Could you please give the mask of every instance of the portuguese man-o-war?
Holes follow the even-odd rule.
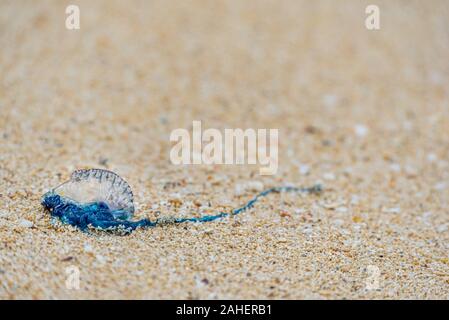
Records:
[[[152,221],[148,219],[131,220],[134,213],[133,193],[128,183],[114,172],[101,169],[86,169],[72,172],[71,179],[48,192],[42,197],[42,205],[50,212],[52,216],[59,219],[62,223],[71,225],[83,231],[91,229],[129,233],[138,228],[147,228],[167,223],[167,219],[163,219]],[[230,216],[239,214],[253,207],[259,199],[272,193],[289,192],[313,194],[319,194],[323,190],[319,184],[308,188],[303,188],[287,186],[270,188],[258,194],[244,205],[229,212],[220,212],[215,215],[207,215],[199,217],[183,218],[175,218],[170,220],[171,223],[198,222],[208,222]]]

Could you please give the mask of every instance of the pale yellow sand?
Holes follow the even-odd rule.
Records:
[[[81,30],[65,30],[65,7],[73,1],[10,1],[0,0],[0,298],[213,298],[449,298],[449,161],[449,6],[447,1],[375,1],[381,9],[381,31],[369,31],[364,27],[366,1],[74,1],[81,9]],[[260,202],[256,208],[236,218],[200,225],[185,224],[138,231],[126,237],[103,234],[91,236],[69,227],[54,226],[39,204],[42,193],[67,179],[73,169],[95,167],[112,169],[129,181],[135,193],[138,217],[179,216],[196,212],[210,213],[240,205],[257,191],[235,192],[248,182],[266,187],[286,184],[309,185],[322,181],[327,191],[321,196],[274,195]],[[190,127],[193,120],[202,120],[205,127],[224,128],[280,128],[280,162],[277,176],[261,177],[256,166],[172,166],[169,160],[171,130]],[[71,266],[80,269],[80,290],[68,290],[65,283]]]

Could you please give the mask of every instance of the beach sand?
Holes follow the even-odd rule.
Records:
[[[375,1],[380,9],[380,30],[366,30],[364,1],[1,1],[0,11],[0,299],[78,299],[83,298],[174,299],[366,299],[449,298],[449,18],[448,1]],[[238,207],[264,188],[285,185],[309,186],[320,182],[326,190],[320,195],[275,194],[261,200],[254,208],[238,216],[211,223],[171,225],[136,231],[127,237],[104,233],[89,234],[54,222],[40,204],[42,194],[68,179],[73,169],[94,167],[113,170],[129,182],[134,192],[137,218],[175,217],[214,213]],[[203,128],[279,128],[279,171],[273,176],[260,176],[258,165],[194,165],[176,166],[170,163],[170,133],[177,128],[191,129],[193,119],[202,121]],[[65,7],[70,4],[79,4],[81,15],[80,31],[65,29]],[[79,290],[72,280],[79,270]]]

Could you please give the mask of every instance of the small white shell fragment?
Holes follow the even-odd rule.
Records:
[[[34,223],[26,219],[21,219],[19,223],[19,226],[23,228],[29,228],[33,227]]]
[[[264,187],[264,184],[262,182],[258,181],[250,181],[248,182],[247,183],[247,190],[260,192],[263,191]]]
[[[330,173],[325,173],[323,174],[323,178],[326,180],[334,180],[336,179],[335,174],[328,172]]]
[[[428,162],[435,162],[438,158],[436,154],[432,153],[431,153],[427,155],[427,158]]]
[[[240,183],[235,186],[234,194],[237,196],[243,195],[244,194],[248,191],[255,192],[260,192],[264,189],[264,185],[262,182],[258,181],[251,181],[244,183]]]
[[[446,187],[446,183],[444,182],[440,182],[434,185],[434,189],[438,191],[444,190]]]
[[[93,252],[93,249],[91,245],[86,243],[84,246],[84,252],[89,253]]]
[[[310,171],[310,167],[308,165],[304,164],[303,164],[299,166],[299,173],[302,175],[307,175]]]
[[[340,219],[334,219],[333,222],[334,225],[338,227],[340,227],[344,224],[344,220]]]
[[[9,216],[9,212],[5,210],[0,210],[0,218],[6,217]]]
[[[106,262],[106,258],[104,256],[100,255],[97,255],[95,256],[97,261],[101,264],[104,264]]]
[[[394,172],[400,172],[401,170],[401,165],[396,163],[394,163],[390,165],[390,170]]]
[[[404,168],[405,173],[410,177],[416,177],[418,173],[416,169],[413,167],[409,165],[406,165]]]
[[[337,95],[329,93],[330,94],[325,94],[322,98],[323,103],[326,108],[333,108],[337,105],[339,98]]]
[[[368,130],[369,131],[367,127],[361,124],[358,124],[354,126],[354,130],[355,134],[359,137],[364,137],[368,134]]]
[[[448,229],[448,224],[441,224],[443,225],[439,225],[436,229],[438,233],[442,233],[447,231]]]
[[[348,212],[348,208],[343,206],[337,208],[336,209],[335,211],[339,213],[344,213]]]
[[[351,199],[350,203],[353,205],[355,205],[359,204],[360,199],[358,195],[353,195],[352,194]]]
[[[398,207],[393,207],[391,208],[385,208],[383,211],[383,212],[388,213],[397,214],[401,212],[401,209]]]

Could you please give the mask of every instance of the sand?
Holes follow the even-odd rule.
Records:
[[[449,59],[449,6],[447,1],[376,1],[381,11],[381,30],[369,31],[364,27],[366,1],[4,1],[0,1],[0,299],[120,298],[131,299],[251,299],[382,299],[449,299]],[[114,170],[129,182],[135,194],[136,218],[172,217],[211,213],[236,207],[251,198],[261,186],[324,184],[322,196],[272,195],[242,215],[207,224],[169,225],[135,232],[128,236],[86,233],[53,222],[39,203],[44,192],[66,180],[74,169],[93,167]],[[177,128],[190,128],[193,120],[202,120],[204,128],[279,128],[279,170],[275,176],[259,176],[258,166],[191,165],[175,166],[170,163],[170,132]],[[77,31],[65,29],[65,6],[76,2],[81,8],[81,29]],[[79,270],[79,290],[73,283],[73,270]]]

